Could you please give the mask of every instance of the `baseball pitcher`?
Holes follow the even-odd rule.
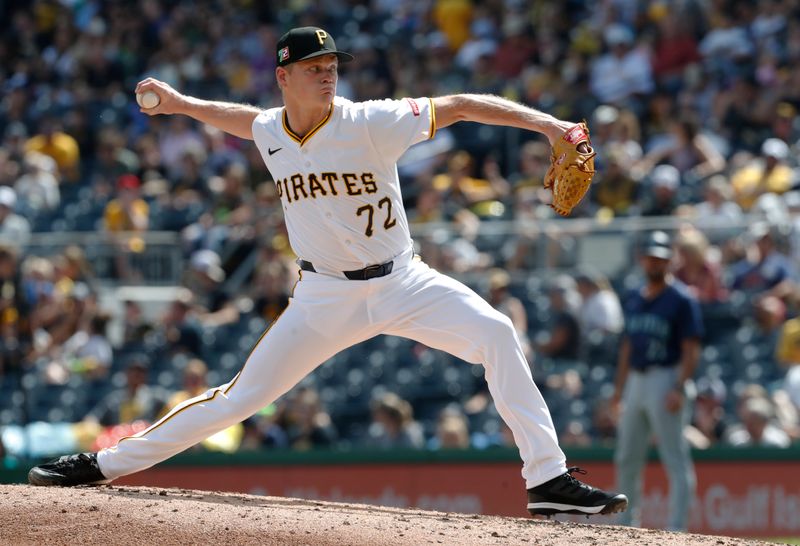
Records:
[[[320,364],[346,348],[380,334],[402,336],[448,352],[471,363],[481,363],[498,412],[511,428],[523,461],[522,473],[528,492],[528,510],[533,514],[608,514],[626,509],[626,496],[605,492],[578,481],[567,468],[547,406],[538,391],[511,321],[460,282],[434,271],[414,255],[395,162],[411,145],[434,137],[438,129],[462,121],[511,126],[544,133],[553,146],[553,164],[546,183],[554,190],[554,209],[566,215],[588,188],[593,170],[593,155],[585,125],[567,122],[496,96],[466,94],[431,98],[422,97],[356,103],[336,96],[338,64],[352,59],[352,55],[338,50],[332,36],[319,27],[290,29],[276,44],[276,77],[285,105],[265,110],[247,105],[207,101],[183,95],[165,83],[149,78],[137,84],[136,93],[156,92],[158,105],[141,111],[151,115],[183,114],[242,138],[254,140],[275,182],[301,275],[286,309],[261,336],[240,372],[227,383],[178,405],[151,427],[100,452],[66,456],[30,470],[29,481],[37,485],[70,485],[105,482],[143,470],[242,420],[285,393]]]

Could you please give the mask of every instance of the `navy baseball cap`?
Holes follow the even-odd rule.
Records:
[[[664,231],[654,231],[648,238],[644,250],[644,256],[648,256],[668,260],[672,258],[672,249],[670,237]]]
[[[351,54],[337,50],[333,37],[324,30],[317,27],[298,27],[290,30],[279,39],[276,49],[278,66],[286,66],[295,62],[328,54],[336,54],[340,62],[348,62],[354,59]]]

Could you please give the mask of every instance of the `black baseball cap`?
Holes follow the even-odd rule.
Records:
[[[340,62],[348,62],[354,59],[351,54],[337,50],[333,37],[324,30],[317,27],[298,27],[290,30],[279,39],[276,49],[278,66],[286,66],[295,62],[328,54],[336,54]]]

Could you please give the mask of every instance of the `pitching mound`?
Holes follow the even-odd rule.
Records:
[[[65,545],[84,544],[156,544],[160,546],[183,544],[335,545],[421,545],[430,544],[467,545],[569,545],[596,544],[669,546],[759,544],[732,538],[680,534],[620,527],[516,518],[469,515],[214,492],[122,486],[106,486],[71,488],[43,488],[21,485],[0,485],[0,543]]]

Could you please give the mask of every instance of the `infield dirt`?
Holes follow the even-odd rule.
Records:
[[[543,546],[614,545],[643,545],[662,546],[707,545],[722,546],[768,544],[734,538],[674,533],[609,525],[588,525],[579,523],[438,512],[204,491],[122,486],[106,486],[67,488],[43,488],[24,485],[0,485],[0,544],[31,544],[65,545],[84,544],[123,545],[232,544],[342,546],[443,544],[450,545],[539,545]]]

